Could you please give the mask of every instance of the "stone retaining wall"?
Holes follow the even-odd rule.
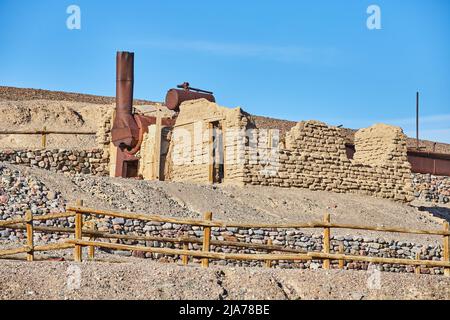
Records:
[[[61,173],[70,174],[78,174],[76,173],[90,174],[104,176],[108,175],[109,169],[108,170],[109,156],[102,149],[84,150],[47,149],[45,150],[0,150],[0,162],[7,162],[13,164],[23,165],[31,167],[35,167]]]
[[[442,176],[434,176],[430,174],[425,174],[413,173],[413,178],[414,196],[418,199],[424,200],[430,202],[446,204],[450,202],[450,177]]]

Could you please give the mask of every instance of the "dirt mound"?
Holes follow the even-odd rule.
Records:
[[[55,101],[49,100],[31,100],[27,101],[0,101],[0,131],[29,131],[42,130],[45,126],[46,130],[61,131],[75,131],[96,133],[108,117],[110,117],[114,108],[114,104],[93,104],[81,102]],[[89,136],[75,135],[59,135],[51,134],[47,140],[49,148],[96,148],[98,146],[95,134]],[[5,134],[0,136],[0,148],[5,149],[11,149],[40,148],[41,144],[41,137],[37,135]]]
[[[18,101],[31,100],[48,100],[63,101],[82,102],[96,104],[110,104],[115,103],[115,97],[107,97],[88,94],[72,93],[66,92],[37,89],[0,86],[0,100]],[[135,99],[133,103],[136,105],[149,104],[154,104],[154,102],[145,100]]]
[[[17,128],[42,129],[43,125],[48,127],[48,129],[53,128],[69,127],[74,129],[82,127],[86,122],[83,117],[78,111],[58,102],[38,100],[31,102],[26,102],[19,104],[10,101],[4,102],[0,102],[0,126],[3,127],[13,126]]]

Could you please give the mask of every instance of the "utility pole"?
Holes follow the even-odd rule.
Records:
[[[417,145],[416,147],[418,151],[420,149],[419,142],[419,92],[416,92],[416,140]]]

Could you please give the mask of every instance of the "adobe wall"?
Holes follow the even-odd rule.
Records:
[[[139,174],[146,180],[152,180],[157,179],[158,175],[163,181],[166,174],[165,168],[165,159],[168,152],[169,145],[171,132],[170,128],[165,127],[161,128],[160,163],[160,172],[157,172],[157,168],[155,152],[157,147],[156,135],[157,135],[157,125],[150,125],[148,128],[148,132],[144,134],[141,149],[135,156],[140,159],[139,164]]]
[[[286,135],[286,148],[278,150],[278,156],[271,165],[249,158],[245,166],[245,183],[255,185],[267,185],[271,186],[308,188],[312,190],[322,190],[343,193],[358,193],[371,195],[403,201],[411,201],[413,197],[411,182],[410,164],[407,160],[406,137],[400,128],[382,124],[378,124],[366,129],[358,131],[355,139],[356,151],[354,160],[347,159],[345,148],[345,143],[340,129],[317,121],[304,121],[299,123]],[[272,170],[266,170],[268,165]]]
[[[224,180],[228,183],[243,184],[244,176],[245,148],[243,148],[245,140],[245,128],[252,127],[252,123],[243,111],[239,108],[229,109],[203,99],[181,103],[180,111],[173,129],[169,150],[169,157],[170,167],[167,178],[173,181],[185,181],[206,183],[210,181],[209,173],[211,160],[211,134],[223,135],[223,147],[221,146],[224,161],[226,166]],[[219,124],[219,132],[208,129],[210,124],[215,122]]]

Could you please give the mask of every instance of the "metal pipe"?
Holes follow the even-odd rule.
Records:
[[[116,110],[114,122],[111,134],[112,134],[112,141],[115,146],[128,150],[132,148],[137,144],[139,136],[139,128],[133,115],[133,96],[134,74],[134,53],[130,52],[117,52],[116,61]]]

